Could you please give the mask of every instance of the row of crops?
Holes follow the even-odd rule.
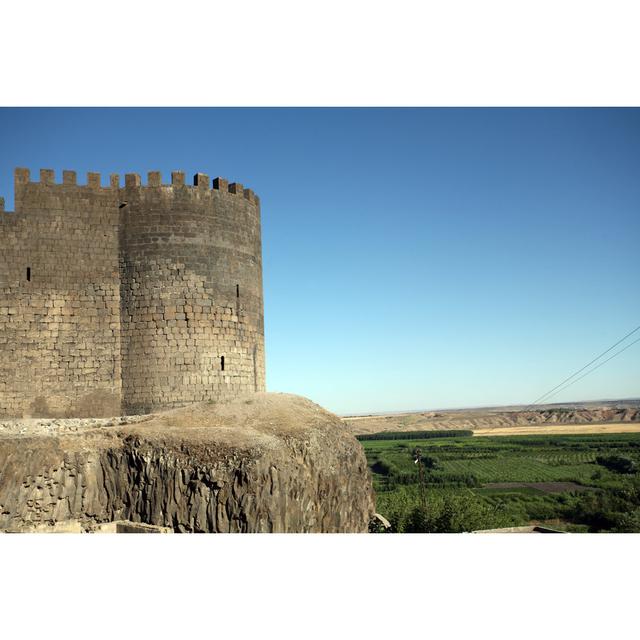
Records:
[[[416,508],[416,495],[427,490],[434,504],[443,504],[444,496],[463,501],[470,512],[481,513],[486,521],[514,525],[543,520],[588,521],[587,511],[606,508],[599,503],[621,493],[611,504],[607,503],[607,513],[626,517],[621,505],[631,499],[636,482],[640,487],[640,433],[625,434],[593,434],[583,435],[484,437],[454,436],[446,438],[422,438],[368,439],[362,441],[372,472],[379,510],[387,509],[400,522],[406,513]],[[617,529],[600,518],[601,530],[635,530],[633,524]],[[531,485],[500,489],[491,487],[495,483],[535,483]],[[443,506],[443,513],[452,513],[456,510]],[[568,483],[558,486],[543,483]]]

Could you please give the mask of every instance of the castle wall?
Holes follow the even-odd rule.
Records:
[[[88,185],[78,186],[73,172],[64,172],[63,184],[54,184],[53,171],[41,170],[40,182],[31,182],[28,170],[16,170],[15,213],[0,212],[0,416],[96,416],[143,412],[202,400],[223,401],[248,393],[265,390],[264,340],[259,199],[250,190],[217,178],[211,186],[208,176],[196,175],[194,186],[186,186],[183,173],[173,173],[171,185],[162,185],[159,173],[150,173],[145,186],[137,175],[127,175],[123,189],[114,175],[109,187],[101,187],[98,174],[88,174]]]
[[[128,175],[120,198],[127,203],[121,210],[120,244],[121,248],[122,368],[125,411],[132,413],[205,400],[227,400],[246,393],[265,390],[260,212],[258,200],[251,191],[217,178],[212,186],[207,176],[197,174],[194,186],[186,186],[183,173],[173,173],[171,185],[161,185],[160,174],[150,173],[147,186],[141,187],[138,175]]]
[[[31,182],[29,171],[17,169],[15,176],[15,213],[0,213],[0,244],[2,251],[0,262],[0,415],[32,416],[112,415],[120,413],[121,400],[117,193],[100,187],[100,176],[89,173],[87,186],[77,186],[74,172],[65,172],[63,184],[55,184],[53,171],[42,170],[39,182]]]

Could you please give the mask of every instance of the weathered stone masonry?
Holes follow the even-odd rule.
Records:
[[[110,187],[102,187],[99,174],[89,173],[86,185],[77,185],[75,172],[64,171],[62,184],[56,184],[52,170],[40,170],[40,182],[31,182],[28,169],[15,170],[15,213],[6,213],[0,199],[0,416],[101,416],[144,412],[203,400],[224,401],[246,393],[265,390],[264,338],[259,198],[250,190],[217,177],[211,185],[207,175],[196,174],[193,186],[186,186],[184,173],[173,172],[171,185],[162,185],[160,173],[150,172],[145,187],[137,174],[126,174],[123,188],[118,175],[112,175]]]

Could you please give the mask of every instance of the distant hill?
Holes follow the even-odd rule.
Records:
[[[351,432],[357,435],[361,434],[396,431],[445,430],[460,429],[486,432],[490,430],[511,429],[519,427],[532,427],[556,425],[605,425],[614,424],[627,425],[640,422],[640,399],[626,399],[595,402],[580,402],[546,405],[527,410],[525,406],[494,407],[381,414],[342,417]]]

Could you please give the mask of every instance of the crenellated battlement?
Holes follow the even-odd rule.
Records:
[[[168,185],[162,182],[162,174],[158,171],[151,171],[147,173],[147,181],[144,185],[139,173],[127,173],[124,177],[124,186],[120,186],[120,174],[109,174],[109,186],[103,186],[101,173],[90,172],[86,173],[86,184],[78,184],[77,172],[70,170],[62,170],[62,183],[56,182],[55,170],[49,169],[39,169],[39,181],[31,180],[31,171],[27,168],[16,168],[14,174],[14,181],[16,192],[28,185],[40,185],[47,188],[56,187],[72,187],[94,191],[115,191],[135,189],[169,189],[173,188],[184,189],[191,189],[195,191],[215,191],[242,197],[259,206],[259,197],[250,189],[246,188],[240,183],[231,183],[225,178],[217,177],[212,180],[206,173],[196,173],[193,177],[193,185],[188,185],[184,171],[175,171],[171,173],[171,181]]]

